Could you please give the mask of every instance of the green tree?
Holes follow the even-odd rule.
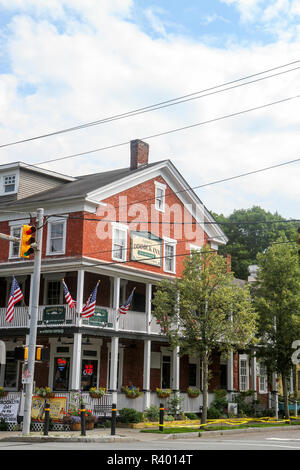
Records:
[[[232,261],[232,270],[237,278],[247,280],[249,265],[256,264],[256,259],[257,253],[262,252],[270,246],[272,242],[276,241],[282,232],[286,235],[289,240],[297,240],[296,224],[292,222],[288,223],[282,221],[286,220],[277,213],[272,214],[258,206],[254,206],[250,209],[245,209],[235,210],[230,216],[226,217],[222,214],[213,214],[214,217],[220,224],[229,241],[227,245],[219,249],[220,254],[231,253]]]
[[[171,281],[164,280],[158,286],[152,302],[154,306],[153,313],[173,348],[179,346],[180,355],[188,354],[200,356],[203,366],[203,409],[202,422],[206,423],[208,398],[209,365],[213,351],[217,349],[222,352],[246,347],[255,342],[256,314],[253,309],[248,288],[242,288],[235,283],[232,273],[228,272],[226,259],[214,253],[208,248],[204,247],[201,253],[193,253],[192,258],[186,258],[184,270],[182,277]]]
[[[256,286],[254,287],[255,301],[255,307],[259,315],[259,320],[260,354],[270,371],[279,373],[282,378],[285,407],[285,416],[289,418],[287,381],[293,365],[291,358],[293,353],[292,344],[294,340],[300,339],[300,274],[299,257],[296,246],[288,243],[287,237],[282,236],[277,243],[267,249],[265,253],[258,255],[258,263],[259,267]]]

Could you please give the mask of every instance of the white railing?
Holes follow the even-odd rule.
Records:
[[[154,317],[149,325],[147,325],[147,317],[145,312],[137,312],[129,310],[126,315],[120,315],[119,322],[119,331],[143,333],[148,333],[161,335],[161,330]],[[80,315],[67,305],[64,305],[65,309],[64,319],[52,321],[54,320],[48,321],[44,319],[44,308],[53,308],[53,312],[59,306],[41,305],[38,310],[38,327],[52,328],[56,327],[73,326],[78,324],[77,320]],[[0,308],[0,329],[29,328],[30,324],[29,313],[29,307],[15,307],[13,320],[9,323],[5,320],[6,308]],[[112,330],[115,326],[115,313],[114,309],[105,307],[98,307],[107,310],[107,323],[99,324],[94,323],[94,320],[83,321],[84,326],[94,329],[99,329],[97,328]]]

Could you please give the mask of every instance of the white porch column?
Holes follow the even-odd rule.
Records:
[[[275,412],[275,416],[277,420],[278,418],[278,389],[277,378],[277,374],[275,371],[272,375],[272,400],[270,408],[273,408]]]
[[[151,340],[144,340],[144,354],[143,375],[143,380],[144,402],[144,409],[149,408],[151,404],[150,382],[151,354]]]
[[[81,353],[82,333],[74,333],[73,355],[72,360],[71,390],[80,390],[81,370]],[[77,317],[76,321],[77,327],[81,325],[80,313],[82,309],[83,303],[84,277],[84,269],[78,271],[77,276],[77,290],[76,305]]]
[[[173,358],[172,356],[173,376],[172,387],[173,391],[179,391],[179,383],[180,375],[179,377],[180,369],[180,361],[179,350],[179,346],[176,346],[172,352]]]
[[[144,342],[144,352],[143,375],[143,380],[144,402],[144,409],[149,408],[151,404],[150,380],[151,362],[151,340],[146,339]],[[146,300],[145,311],[146,327],[146,331],[149,335],[151,332],[151,323],[152,317],[151,310],[152,284],[146,284]]]
[[[257,368],[256,353],[254,352],[252,357],[251,360],[251,388],[255,393],[254,397],[257,399]]]
[[[151,333],[151,329],[152,311],[151,299],[152,295],[152,284],[146,284],[146,303],[145,307],[146,317],[146,331],[149,335]]]
[[[230,351],[228,355],[227,362],[227,391],[231,393],[232,393],[234,388],[233,381],[233,351]]]
[[[112,403],[115,403],[117,406],[117,384],[118,362],[119,336],[113,336],[111,340],[111,353],[109,387],[112,393]],[[114,323],[114,327],[115,331],[119,331],[119,312],[118,312],[120,300],[120,278],[115,276],[113,286],[113,305]]]

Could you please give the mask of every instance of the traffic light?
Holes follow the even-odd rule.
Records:
[[[35,238],[31,235],[36,232],[36,228],[33,226],[28,225],[22,225],[22,230],[20,248],[20,257],[26,258],[30,258],[28,256],[34,252],[34,250],[31,245],[35,242]]]
[[[35,361],[49,361],[50,359],[50,351],[48,347],[44,347],[39,345],[37,347],[36,345]],[[27,361],[28,359],[28,346],[22,346],[24,347],[19,347],[15,348],[14,355],[14,359],[16,360]]]

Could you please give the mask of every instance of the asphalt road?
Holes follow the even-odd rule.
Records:
[[[13,451],[15,456],[15,451],[56,451],[60,450],[65,451],[82,451],[86,450],[99,451],[108,451],[104,455],[114,455],[119,451],[129,451],[136,451],[133,455],[138,455],[144,451],[148,451],[149,456],[154,451],[175,451],[181,455],[188,452],[189,450],[193,452],[206,450],[210,451],[225,450],[236,451],[244,450],[251,451],[270,450],[268,451],[285,450],[300,450],[300,430],[270,431],[263,432],[240,433],[220,436],[206,437],[205,436],[179,439],[165,439],[161,436],[147,441],[121,442],[106,443],[98,442],[8,442],[0,441],[0,451]],[[154,461],[154,465],[158,463]]]

